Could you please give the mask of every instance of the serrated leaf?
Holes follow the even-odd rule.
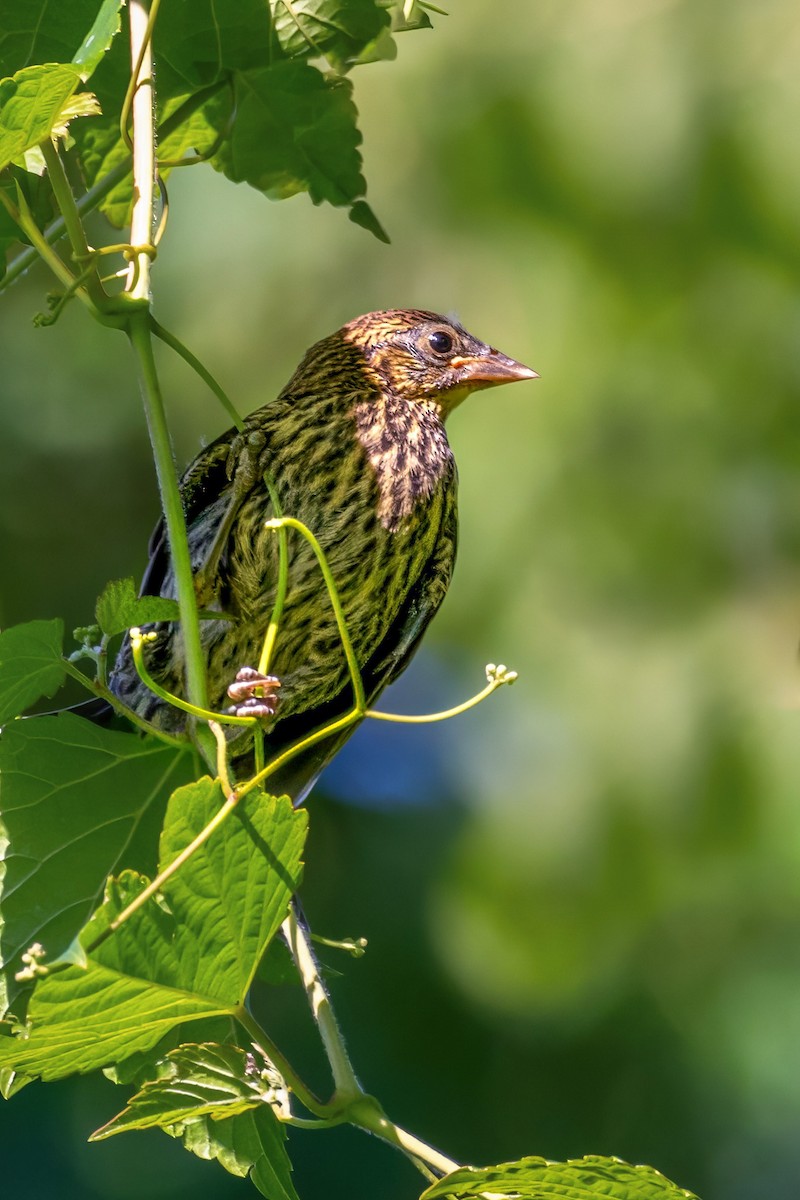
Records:
[[[284,920],[290,899],[299,885],[302,867],[301,856],[307,829],[307,812],[293,808],[289,797],[273,798],[260,793],[248,795],[214,835],[170,881],[168,893],[171,906],[183,913],[177,941],[196,965],[195,986],[237,1004],[245,998],[263,953]],[[177,791],[171,798],[161,839],[160,868],[164,869],[214,816],[223,799],[219,785],[206,778]]]
[[[21,713],[39,698],[52,696],[64,682],[66,671],[62,655],[64,627],[60,619],[35,621],[11,627],[0,633],[0,726]]]
[[[67,969],[39,981],[29,1007],[31,1031],[28,1038],[0,1038],[0,1066],[48,1079],[108,1066],[135,1053],[147,1052],[177,1024],[238,1013],[264,949],[283,919],[302,872],[300,859],[307,823],[306,813],[294,810],[288,798],[276,799],[261,794],[244,797],[238,808],[163,886],[163,892],[149,900],[90,953],[87,970]],[[161,870],[198,835],[218,811],[223,799],[219,785],[206,777],[173,793],[169,803],[162,840]],[[107,885],[105,903],[82,932],[83,945],[92,945],[147,884],[145,878],[131,871]]]
[[[100,107],[96,96],[90,92],[81,92],[72,95],[65,103],[59,111],[51,129],[51,137],[65,139],[68,135],[68,128],[71,121],[78,118],[96,116],[100,114]],[[33,149],[38,151],[39,147]]]
[[[283,50],[290,57],[317,57],[324,54],[333,65],[343,67],[355,61],[364,49],[375,40],[383,29],[388,29],[390,23],[388,14],[373,0],[269,0],[276,34]]]
[[[80,82],[79,68],[71,64],[44,64],[21,69],[10,78],[0,80],[0,170],[21,159],[26,150],[36,145],[50,135],[62,109]]]
[[[124,632],[132,627],[160,621],[177,621],[179,617],[179,608],[176,601],[156,596],[138,596],[136,585],[131,577],[121,580],[109,582],[98,599],[95,610],[95,619],[105,635],[112,636]]]
[[[527,1157],[518,1161],[481,1169],[466,1167],[453,1172],[426,1189],[419,1200],[464,1200],[490,1192],[500,1200],[505,1196],[528,1200],[697,1200],[692,1193],[678,1187],[650,1166],[633,1166],[613,1157],[590,1156],[561,1163],[550,1162],[540,1157]]]
[[[327,79],[311,65],[295,62],[278,64],[272,67],[236,75],[237,115],[231,134],[211,162],[235,182],[246,182],[275,200],[307,190],[314,204],[326,201],[336,206],[351,205],[362,198],[366,187],[361,171],[360,134],[356,125],[357,114],[349,81],[339,78]]]
[[[89,1140],[100,1140],[131,1129],[165,1128],[207,1117],[216,1119],[227,1118],[265,1103],[274,1103],[276,1073],[253,1054],[233,1045],[203,1043],[183,1045],[169,1052],[159,1066],[159,1077],[148,1081],[130,1101],[124,1111],[93,1134]]]
[[[146,1050],[177,1024],[217,1014],[221,1007],[211,999],[175,988],[153,985],[90,962],[88,969],[71,968],[47,978],[38,984],[28,1007],[33,1031],[28,1038],[0,1039],[0,1065],[49,1081],[98,1069],[127,1055]]]
[[[263,1105],[226,1120],[219,1121],[204,1117],[174,1132],[180,1137],[185,1148],[204,1160],[215,1159],[230,1173],[242,1177],[248,1176],[258,1191],[269,1200],[299,1200],[291,1181],[291,1166],[284,1146],[286,1135],[284,1127],[278,1122],[269,1106]]]
[[[92,26],[72,58],[72,62],[80,68],[81,79],[85,82],[94,72],[104,57],[121,27],[120,12],[125,0],[103,0]]]
[[[42,942],[51,962],[66,950],[101,899],[105,877],[122,865],[146,813],[163,803],[170,787],[191,775],[192,757],[151,738],[99,728],[71,713],[16,722],[6,729],[0,742],[1,817],[8,843],[3,858],[4,875],[0,895],[0,957],[6,981],[5,1006],[19,990],[14,978],[21,956],[34,941]],[[0,1002],[4,999],[0,980]]]

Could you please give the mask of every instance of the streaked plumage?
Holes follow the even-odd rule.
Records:
[[[284,513],[303,521],[319,538],[336,580],[367,695],[371,700],[402,671],[447,591],[457,551],[456,468],[443,424],[449,413],[471,390],[534,376],[533,372],[478,341],[456,323],[427,311],[395,310],[362,316],[311,348],[278,398],[250,415],[242,435],[230,430],[201,452],[181,480],[193,567],[197,573],[204,607],[225,612],[233,621],[209,620],[202,623],[212,708],[223,710],[231,705],[225,691],[241,666],[256,664],[272,609],[277,571],[278,538],[263,523],[274,514],[262,473],[270,472]],[[310,546],[293,530],[289,534],[289,590],[271,671],[281,679],[279,709],[267,728],[267,755],[272,755],[352,704],[346,664],[328,597]],[[157,727],[177,732],[185,727],[184,713],[155,697],[138,679],[127,646],[120,653],[110,684],[118,696]],[[151,674],[172,693],[184,694],[182,648],[179,627],[163,623],[146,656]],[[324,743],[269,786],[301,798],[337,745]],[[152,558],[141,589],[147,594],[176,594],[163,528],[158,527],[151,545]]]

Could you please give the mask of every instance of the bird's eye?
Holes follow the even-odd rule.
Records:
[[[436,330],[429,335],[428,339],[428,343],[431,349],[437,354],[445,355],[452,352],[454,345],[454,340],[451,334],[443,330]]]

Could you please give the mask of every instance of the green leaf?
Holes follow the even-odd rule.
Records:
[[[104,57],[121,27],[120,12],[125,0],[103,0],[92,26],[71,61],[80,68],[81,79],[85,82],[94,72]]]
[[[615,1158],[596,1156],[587,1157],[562,1163],[553,1163],[539,1157],[527,1157],[518,1161],[480,1169],[465,1167],[453,1172],[426,1189],[419,1200],[463,1200],[490,1192],[500,1198],[506,1196],[527,1200],[697,1200],[692,1193],[678,1187],[650,1166],[633,1166]]]
[[[418,1],[414,0],[409,4],[407,0],[383,0],[391,15],[391,25],[393,32],[405,32],[426,28],[432,28],[432,22],[427,12]]]
[[[390,245],[390,238],[365,200],[359,199],[354,202],[349,211],[349,219],[359,226],[372,233],[378,240]]]
[[[272,1066],[238,1046],[206,1043],[183,1045],[168,1053],[159,1067],[159,1078],[147,1081],[121,1113],[91,1136],[90,1140],[100,1140],[131,1129],[165,1128],[206,1117],[222,1119],[261,1105],[275,1103],[281,1092],[285,1094],[285,1084]]]
[[[170,881],[166,891],[173,909],[182,913],[177,943],[196,964],[192,985],[237,1005],[245,998],[264,951],[286,916],[290,899],[300,884],[301,856],[307,829],[307,812],[293,808],[289,797],[273,798],[257,792],[246,797],[212,837]],[[214,816],[223,801],[220,786],[206,778],[175,793],[170,801],[161,841],[160,869],[164,869]]]
[[[35,621],[11,627],[0,633],[0,726],[22,712],[39,698],[52,696],[64,682],[66,672],[62,654],[64,628],[61,619]]]
[[[116,0],[105,0],[98,13],[98,0],[23,0],[0,0],[0,75],[11,75],[21,68],[38,63],[66,63],[78,60],[76,51],[87,39],[87,30],[92,29],[102,36],[100,26],[107,31],[108,18],[105,10]]]
[[[250,794],[163,886],[161,894],[149,900],[90,953],[86,969],[71,967],[40,980],[29,1003],[30,1036],[0,1039],[0,1066],[48,1079],[107,1066],[152,1048],[178,1024],[226,1014],[237,1016],[265,947],[282,922],[301,875],[300,857],[307,827],[307,814],[293,809],[289,800]],[[161,870],[195,839],[221,807],[223,797],[219,785],[206,777],[175,792],[169,802],[162,839]],[[145,877],[126,871],[119,879],[108,882],[105,903],[82,933],[83,945],[92,946],[147,884]]]
[[[71,64],[45,64],[22,69],[10,78],[0,80],[0,170],[21,159],[25,151],[38,144],[51,134],[67,101],[72,95],[80,81],[79,68]]]
[[[264,1104],[225,1120],[215,1120],[205,1117],[186,1125],[180,1133],[185,1148],[203,1159],[216,1159],[229,1173],[242,1177],[248,1176],[258,1191],[269,1200],[299,1200],[291,1181],[291,1167],[284,1145],[286,1137],[285,1129],[278,1121],[269,1106]]]
[[[112,581],[107,584],[97,602],[95,612],[95,618],[103,633],[110,636],[124,632],[133,627],[154,622],[179,620],[179,609],[176,601],[154,596],[138,596],[136,586],[132,577],[121,580]]]
[[[237,0],[236,4],[220,4],[215,0],[172,0],[161,9],[155,31],[154,46],[157,59],[166,62],[183,82],[182,91],[206,87],[228,72],[249,70],[264,67],[283,55],[273,30],[268,6],[265,0]]]
[[[334,66],[345,66],[355,61],[364,49],[377,38],[383,29],[388,29],[390,22],[389,15],[373,0],[269,0],[276,34],[283,50],[290,57],[318,57],[324,54]]]
[[[69,713],[12,723],[0,739],[0,776],[3,790],[0,814],[8,842],[3,858],[4,874],[0,896],[0,956],[6,981],[4,1008],[19,990],[14,978],[22,955],[34,941],[44,944],[50,963],[64,953],[99,902],[106,876],[124,865],[147,812],[164,803],[169,788],[189,776],[193,759],[155,739],[104,729]],[[0,1002],[4,998],[0,979]]]
[[[341,78],[326,79],[319,71],[305,63],[280,63],[270,68],[239,74],[236,78],[237,116],[231,135],[211,162],[236,183],[245,181],[272,198],[283,198],[307,190],[315,205],[325,201],[335,205],[351,205],[363,196],[366,186],[361,170],[360,141],[350,82]]]

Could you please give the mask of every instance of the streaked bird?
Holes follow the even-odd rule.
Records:
[[[278,537],[264,525],[274,514],[264,474],[270,475],[283,513],[307,524],[324,549],[338,589],[369,704],[404,670],[445,595],[452,576],[457,544],[457,471],[444,426],[451,413],[473,391],[537,377],[534,371],[472,336],[457,321],[426,311],[397,309],[363,315],[311,347],[279,397],[248,416],[243,433],[230,430],[200,452],[181,480],[193,570],[202,607],[229,617],[201,622],[211,705],[217,712],[230,710],[229,686],[241,713],[256,712],[264,717],[266,761],[353,706],[345,657],[327,592],[311,547],[295,530],[288,533],[289,586],[271,670],[281,683],[276,712],[274,694],[257,701],[250,683],[273,607],[278,571]],[[162,730],[184,731],[186,714],[155,696],[140,680],[126,642],[111,677],[111,689],[136,712]],[[271,792],[287,792],[299,803],[351,728],[306,750],[266,783]],[[144,652],[151,675],[173,694],[185,695],[183,646],[178,624],[148,626],[159,636]],[[142,593],[174,597],[176,590],[163,523],[155,531]],[[234,760],[242,741],[232,742]]]

